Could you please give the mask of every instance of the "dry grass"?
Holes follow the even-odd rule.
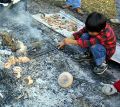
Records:
[[[116,15],[115,0],[82,0],[82,8],[86,11],[90,13],[94,11],[96,11],[102,13],[108,17],[111,18],[115,16],[116,16]]]

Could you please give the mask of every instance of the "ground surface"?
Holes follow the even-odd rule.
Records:
[[[84,10],[85,8],[85,11],[91,12],[95,11],[103,13],[105,16],[113,18],[115,15],[116,17],[116,9],[115,4],[115,0],[91,0],[93,1],[87,0],[82,0],[82,6]]]
[[[59,12],[60,8],[53,6],[41,1],[37,2],[30,0],[28,3],[28,12],[24,12],[23,4],[21,3],[13,8],[12,10],[4,11],[1,15],[5,17],[0,17],[0,29],[10,30],[10,34],[14,35],[15,38],[19,39],[25,43],[28,47],[29,51],[28,52],[28,56],[32,59],[30,63],[24,64],[16,64],[22,67],[23,71],[21,79],[18,80],[12,76],[12,68],[9,70],[1,70],[1,78],[0,91],[4,97],[0,99],[1,103],[1,107],[58,107],[119,107],[120,103],[120,96],[117,94],[113,96],[108,97],[102,94],[101,91],[100,82],[109,83],[116,80],[120,78],[120,72],[119,74],[120,69],[119,65],[115,63],[110,63],[110,67],[104,75],[100,76],[93,74],[91,66],[89,62],[85,62],[79,63],[70,58],[69,55],[63,52],[56,49],[57,42],[63,39],[62,36],[54,32],[45,26],[32,19],[31,15],[41,12],[50,13]],[[62,88],[58,85],[57,80],[58,76],[64,71],[69,71],[74,77],[74,82],[71,88],[65,89]],[[34,79],[34,84],[30,86],[26,85],[23,80],[23,78],[29,75]],[[85,20],[86,15],[82,16],[76,14],[67,10],[64,10],[68,13],[83,21]],[[33,49],[30,43],[35,41],[39,41],[41,45],[37,48]],[[20,95],[24,96],[19,99],[15,99]],[[67,51],[70,55],[72,53]],[[116,28],[116,32],[120,32],[117,30]],[[3,59],[7,57],[3,56]]]

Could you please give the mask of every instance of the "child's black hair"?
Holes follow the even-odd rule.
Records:
[[[87,31],[92,32],[99,32],[103,29],[105,28],[107,19],[106,18],[105,16],[99,13],[95,12],[94,12],[90,14],[89,15],[86,20],[85,25],[85,26],[87,30]]]

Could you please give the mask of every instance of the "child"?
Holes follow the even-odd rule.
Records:
[[[66,5],[62,7],[64,8],[68,8],[73,7],[71,8],[76,9],[77,12],[81,14],[83,14],[83,11],[80,9],[81,5],[81,0],[66,0]]]
[[[102,14],[95,12],[93,12],[88,16],[86,21],[85,23],[85,27],[79,31],[74,33],[72,38],[66,38],[59,44],[59,48],[63,48],[66,45],[74,45],[79,46],[83,49],[83,53],[86,53],[88,49],[89,49],[92,55],[96,66],[94,68],[94,72],[97,74],[102,74],[107,70],[108,66],[106,63],[106,60],[110,60],[110,59],[115,52],[116,48],[116,37],[113,30],[107,22],[106,24],[106,19]],[[84,58],[83,55],[81,55],[81,58]],[[86,58],[88,56],[87,54]]]

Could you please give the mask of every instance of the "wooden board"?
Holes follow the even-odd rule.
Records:
[[[118,43],[117,42],[116,50],[115,54],[112,56],[111,60],[112,60],[120,64],[120,44]]]
[[[55,31],[61,34],[66,37],[70,37],[75,31],[70,31],[72,32],[65,30],[67,29],[61,29],[63,30],[59,29],[53,28],[55,27],[48,24],[48,23],[43,20],[42,15],[43,14],[36,14],[31,16],[33,17],[33,18],[39,22],[43,23],[45,25]],[[49,14],[45,14],[45,16],[49,16],[58,15],[62,17],[65,17],[64,21],[65,20],[69,20],[75,22],[77,25],[77,30],[78,30],[84,27],[85,24],[79,20],[70,15],[65,13],[64,11],[60,11],[59,13]]]

